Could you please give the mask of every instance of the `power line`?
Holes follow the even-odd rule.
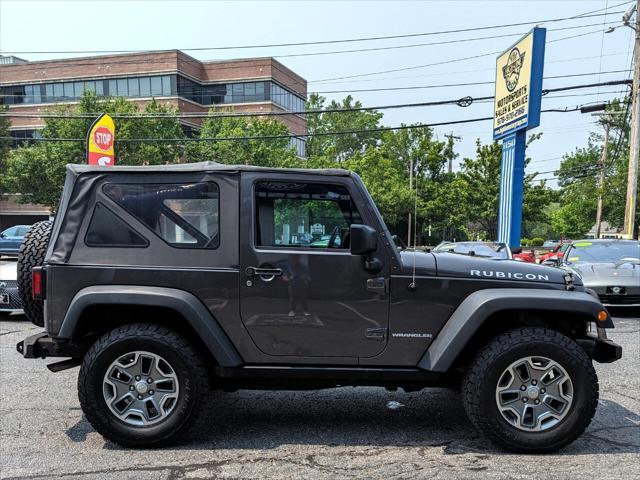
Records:
[[[382,51],[410,48],[452,44],[503,38],[523,36],[526,32],[513,33],[487,36],[458,39],[446,40],[435,42],[409,44],[353,49],[316,52],[311,52],[288,54],[275,54],[273,58],[288,58],[330,55],[352,53],[360,53]],[[619,24],[619,21],[612,21],[612,22],[581,25],[550,29],[547,31],[560,31],[615,24]]]
[[[470,69],[459,71],[438,72],[425,74],[413,75],[383,77],[372,79],[349,80],[325,82],[323,83],[337,83],[341,84],[346,83],[353,83],[376,82],[389,80],[419,78],[448,75],[461,75],[470,73],[487,72],[495,72],[495,65],[494,67],[477,69]],[[572,57],[553,60],[545,60],[545,64],[564,63],[586,60],[593,60],[593,56],[585,56],[583,57]],[[602,57],[608,57],[626,55],[628,58],[629,51],[622,52],[616,52],[605,54]]]
[[[202,142],[265,140],[287,139],[294,138],[306,138],[323,136],[363,134],[380,132],[429,128],[452,125],[474,123],[484,121],[493,120],[493,116],[491,116],[441,122],[404,125],[393,127],[379,127],[371,129],[361,129],[345,130],[329,132],[320,132],[300,134],[285,134],[253,136],[216,137],[194,138],[150,138],[128,139],[116,140],[116,143],[178,143],[183,142],[187,143]],[[44,137],[28,139],[29,141],[44,142],[85,142],[86,138],[49,138]],[[553,112],[566,113],[580,111],[580,106],[568,107],[562,110],[558,109],[544,109],[540,111],[543,113],[549,113]],[[0,137],[0,139],[7,140],[15,140],[24,141],[24,138],[8,137]]]
[[[546,23],[560,22],[586,18],[600,17],[623,12],[625,11],[598,13],[602,9],[572,16],[506,24],[489,25],[474,27],[408,34],[353,38],[317,41],[264,44],[206,47],[196,47],[178,48],[183,51],[216,51],[283,47],[321,45],[399,39],[469,32]],[[1,50],[0,53],[7,54],[92,54],[119,54],[142,53],[146,50],[134,49],[126,49],[124,50],[46,50],[18,51]],[[623,2],[616,6],[625,5],[630,2]]]
[[[394,87],[369,88],[361,89],[337,90],[314,91],[308,93],[313,94],[357,93],[362,92],[398,91],[423,89],[442,88],[494,84],[494,81],[485,81],[481,82],[470,82],[462,83],[440,84],[435,84],[416,86]],[[546,79],[553,79],[566,78],[595,75],[600,74],[627,73],[630,71],[626,69],[624,70],[620,70],[601,72],[592,72],[572,74],[560,75],[544,77]]]
[[[39,61],[16,65],[0,65],[0,69],[15,67],[21,72],[43,70],[42,63],[53,62],[61,62],[61,64],[48,67],[60,69],[73,68],[80,66],[96,66],[96,60],[104,61],[104,57],[83,57],[78,60],[68,59],[60,59]],[[165,73],[169,70],[176,70],[171,59],[110,59],[107,65],[145,65],[148,69],[152,65],[162,65],[166,68],[159,73]],[[407,70],[451,63],[493,55],[502,52],[489,52],[489,53],[418,66],[379,72],[384,73]],[[600,29],[593,31],[548,41],[547,43],[551,43],[589,35],[600,32]],[[369,73],[331,79],[312,80],[308,83],[319,83],[332,80],[372,75],[377,73]],[[274,58],[282,58],[290,56],[306,56],[324,54],[315,52],[297,54],[281,55],[270,55]],[[163,51],[121,51],[117,53],[135,53],[144,54],[172,52],[174,50],[165,50]],[[177,59],[191,64],[210,63],[205,60],[201,61],[190,57]],[[217,65],[215,69],[222,70],[239,68],[234,65]],[[442,43],[455,43],[461,41],[469,41],[464,39],[444,42]],[[590,25],[580,25],[566,28],[582,28]],[[377,47],[381,49],[390,48],[402,48],[402,45],[397,47]],[[363,51],[369,51],[373,49],[363,49],[359,50],[353,50],[350,52]],[[242,61],[247,59],[235,59],[228,62]],[[23,54],[28,52],[7,52],[0,53],[16,53]],[[63,53],[65,52],[41,52],[39,53]],[[442,44],[434,41],[433,45]],[[514,36],[519,34],[510,34],[506,36]],[[524,24],[530,24],[536,22],[528,22]],[[421,44],[412,46],[425,46]],[[66,53],[79,53],[70,51]],[[344,51],[339,53],[348,53]],[[503,36],[494,37],[499,38]]]
[[[492,80],[491,81],[475,82],[444,84],[436,84],[416,86],[396,87],[365,89],[339,90],[309,92],[314,94],[333,93],[350,93],[411,90],[443,88],[484,85],[494,84]],[[599,74],[629,73],[629,70],[615,70],[603,72],[590,72],[543,77],[545,80],[589,76]],[[307,111],[283,112],[274,112],[231,114],[229,116],[284,115],[301,115],[315,113],[321,113],[328,110]],[[627,83],[618,83],[614,82],[600,82],[596,84],[587,85],[587,87],[594,86],[611,86]],[[0,94],[0,97],[22,97],[25,95],[19,94]],[[201,93],[206,92],[206,90],[191,89],[189,93]],[[447,100],[443,103],[459,103],[462,99]],[[543,90],[543,95],[550,91],[558,91],[560,90]],[[195,116],[206,116],[206,114],[194,113]],[[490,99],[494,97],[481,97],[479,99]],[[348,109],[333,109],[336,110],[344,110],[349,111]],[[6,116],[17,116],[14,114]],[[41,114],[36,117],[43,117]],[[420,106],[429,106],[427,105],[417,105]]]
[[[226,118],[259,117],[298,115],[313,115],[331,113],[344,113],[393,109],[439,106],[455,104],[461,107],[467,107],[474,103],[492,100],[494,96],[473,97],[468,96],[455,99],[397,104],[391,104],[363,107],[333,108],[286,112],[273,111],[265,112],[226,112],[212,114],[211,112],[154,113],[116,114],[110,115],[114,118],[125,119],[182,118]],[[88,119],[96,118],[100,113],[96,112],[80,114],[48,113],[27,113],[6,111],[8,112],[0,112],[0,117],[23,118],[55,118]],[[596,87],[629,84],[630,80],[617,80],[613,81],[543,89],[543,95],[553,92]],[[563,77],[579,76],[583,74],[571,74]]]
[[[500,54],[503,51],[498,51],[490,52],[474,55],[425,64],[412,66],[365,73],[313,80],[309,81],[309,83],[319,83],[337,80],[366,77],[374,75],[419,69],[428,67],[454,63]],[[547,44],[553,43],[585,36],[600,32],[602,30],[596,30],[584,33],[556,39],[548,41]]]

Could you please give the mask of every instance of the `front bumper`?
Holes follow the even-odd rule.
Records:
[[[69,342],[68,340],[52,338],[45,331],[31,336],[16,344],[17,351],[25,358],[34,358],[61,357],[82,358],[86,349],[84,345]]]
[[[598,336],[589,333],[586,338],[578,339],[576,340],[593,360],[599,363],[611,363],[622,358],[622,347],[609,339]]]

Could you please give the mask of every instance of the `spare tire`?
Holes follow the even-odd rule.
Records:
[[[32,299],[32,280],[31,271],[33,267],[41,266],[43,264],[51,233],[53,221],[42,221],[34,224],[25,236],[20,248],[18,257],[17,274],[17,279],[19,295],[22,302],[23,309],[28,320],[39,326],[44,326],[44,320],[43,301]]]

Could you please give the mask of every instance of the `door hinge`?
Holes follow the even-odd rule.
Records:
[[[368,328],[366,331],[365,336],[366,338],[374,340],[385,340],[387,336],[387,333],[388,329],[386,328]]]

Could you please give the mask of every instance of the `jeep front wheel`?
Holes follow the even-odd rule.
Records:
[[[598,398],[598,384],[596,374],[588,355],[577,343],[556,331],[540,328],[523,328],[502,334],[487,344],[470,364],[463,381],[463,398],[465,409],[472,423],[493,442],[511,451],[526,453],[543,453],[557,450],[569,444],[582,434],[589,424],[596,410]]]
[[[87,419],[96,430],[106,438],[121,445],[131,447],[149,447],[168,443],[190,429],[200,415],[206,403],[209,388],[207,372],[200,356],[182,336],[166,328],[151,324],[133,324],[120,327],[99,338],[86,354],[79,373],[78,384],[80,402]]]

